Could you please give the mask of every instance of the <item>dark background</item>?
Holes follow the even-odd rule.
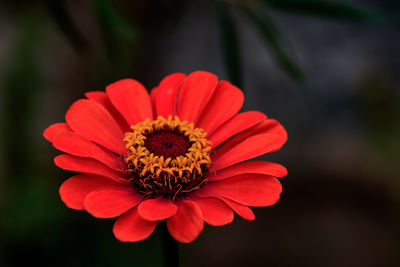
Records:
[[[166,75],[175,72],[209,71],[240,86],[246,94],[245,110],[259,110],[280,121],[287,128],[289,140],[282,150],[262,158],[285,164],[290,174],[281,179],[284,189],[281,199],[274,207],[255,208],[256,220],[250,223],[236,216],[233,223],[223,227],[206,227],[194,243],[181,246],[181,266],[399,266],[400,151],[399,130],[400,41],[399,4],[395,1],[344,1],[362,8],[360,12],[350,12],[354,6],[336,7],[321,1],[298,0],[294,8],[283,6],[267,0],[260,4],[256,1],[122,1],[97,0],[89,1],[4,1],[0,3],[0,232],[0,266],[162,266],[162,256],[157,232],[143,242],[128,244],[118,242],[112,235],[113,220],[98,220],[85,213],[68,209],[58,197],[58,186],[72,174],[56,168],[51,159],[59,154],[42,136],[43,130],[52,123],[63,121],[66,109],[86,91],[100,90],[113,81],[128,77],[139,80],[150,90]],[[257,18],[265,19],[262,25]]]

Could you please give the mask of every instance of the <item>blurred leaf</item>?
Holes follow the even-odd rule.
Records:
[[[270,50],[273,56],[282,69],[295,81],[302,86],[306,86],[306,80],[305,76],[302,71],[294,60],[285,49],[289,44],[285,43],[279,31],[278,27],[265,15],[261,15],[252,9],[243,7],[243,11],[258,30],[264,39]]]
[[[113,76],[117,73],[120,73],[125,61],[130,57],[125,56],[127,52],[126,47],[129,42],[129,49],[132,49],[132,44],[136,39],[136,32],[133,26],[121,16],[112,4],[112,3],[107,0],[92,0],[92,5],[99,25],[99,29],[101,33],[106,51],[108,63],[102,64],[105,68],[107,73]]]
[[[1,192],[0,201],[0,209],[11,215],[0,218],[0,228],[4,226],[11,235],[18,235],[23,231],[16,226],[25,224],[25,228],[34,227],[36,222],[40,221],[40,214],[34,214],[33,209],[24,210],[23,206],[31,208],[37,204],[27,200],[32,198],[26,193],[30,189],[25,186],[35,181],[36,167],[38,163],[38,151],[34,140],[38,134],[34,130],[35,119],[38,96],[42,88],[41,84],[41,74],[39,70],[40,49],[43,48],[43,41],[45,37],[43,15],[40,11],[36,10],[28,13],[24,13],[16,19],[16,35],[5,61],[7,68],[2,74],[3,78],[1,86],[3,90],[3,95],[1,111],[1,135],[3,139],[1,150],[1,157],[4,161],[4,167],[1,171],[1,177],[5,177],[4,184],[6,190]],[[41,191],[36,196],[46,197]]]
[[[99,18],[104,24],[104,25],[108,27],[114,31],[132,42],[136,40],[136,31],[133,25],[122,17],[114,7],[108,0],[93,0],[92,2],[96,13]]]
[[[46,4],[51,16],[64,35],[71,43],[74,48],[77,52],[82,52],[88,48],[88,44],[77,28],[74,24],[72,20],[65,7],[65,1],[63,0],[62,1],[46,0]]]
[[[239,45],[239,40],[236,25],[232,17],[229,9],[227,4],[222,2],[216,2],[217,12],[221,34],[221,39],[225,62],[228,72],[229,77],[233,84],[241,88],[242,83],[241,78],[241,67]]]
[[[36,97],[41,88],[40,83],[40,75],[38,66],[40,57],[38,50],[43,47],[44,31],[42,15],[32,12],[32,14],[24,14],[17,20],[16,27],[18,30],[11,49],[5,62],[7,66],[1,86],[4,93],[4,98],[1,115],[1,128],[5,143],[1,148],[7,156],[3,171],[13,175],[22,173],[31,167],[33,162],[30,153],[33,153],[31,130],[36,102]]]
[[[398,162],[400,157],[400,141],[398,137],[400,132],[399,121],[398,106],[399,102],[396,96],[396,74],[385,66],[379,65],[365,72],[358,83],[358,90],[356,95],[356,108],[366,127],[367,136],[370,146],[374,148],[376,154],[384,157],[386,161],[398,166]]]
[[[329,18],[347,20],[360,22],[373,21],[386,21],[389,19],[384,14],[371,8],[369,8],[351,3],[346,2],[322,0],[263,0],[265,4],[275,9],[287,12],[308,15],[317,16],[325,18]]]

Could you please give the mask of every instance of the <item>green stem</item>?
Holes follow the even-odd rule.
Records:
[[[174,239],[173,239],[168,230],[167,227],[166,221],[162,221],[160,226],[161,226],[160,233],[162,245],[162,249],[164,258],[165,267],[179,267],[179,251],[178,242]]]

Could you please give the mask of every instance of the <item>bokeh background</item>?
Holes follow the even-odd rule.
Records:
[[[113,220],[98,220],[85,213],[68,209],[58,197],[58,188],[65,179],[72,175],[55,167],[51,160],[59,154],[42,136],[43,130],[52,123],[63,121],[66,109],[86,91],[100,90],[113,81],[128,77],[139,80],[150,90],[166,75],[175,72],[189,73],[195,70],[207,70],[241,87],[247,97],[243,110],[259,110],[280,121],[287,129],[290,138],[282,150],[262,158],[286,165],[290,175],[281,179],[284,189],[280,202],[271,208],[255,208],[256,221],[249,222],[237,217],[232,224],[222,227],[207,227],[194,243],[180,246],[181,266],[399,266],[400,150],[399,132],[400,40],[399,1],[347,0],[287,0],[197,1],[181,0],[129,1],[119,0],[9,1],[1,0],[0,5],[0,242],[0,266],[142,266],[162,266],[160,240],[157,232],[143,242],[131,244],[120,243],[113,238],[112,230]]]

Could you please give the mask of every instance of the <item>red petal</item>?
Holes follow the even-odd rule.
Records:
[[[177,107],[177,114],[181,121],[185,121],[192,122],[196,123],[202,112],[207,103],[213,94],[216,88],[218,80],[217,76],[213,74],[207,72],[201,71],[197,71],[192,73],[185,79],[179,93]]]
[[[248,138],[256,135],[265,134],[273,134],[278,135],[283,137],[281,138],[287,140],[287,135],[286,131],[283,127],[278,121],[271,119],[266,119],[268,120],[264,120],[257,124],[243,131],[227,141],[222,147],[218,148],[219,151],[226,151],[230,149]]]
[[[142,200],[144,196],[137,193],[131,187],[123,191],[118,190],[108,190],[96,191],[89,193],[86,197],[84,201],[84,206],[85,210],[95,217],[100,218],[112,218],[120,215],[124,213],[130,209],[136,206]]]
[[[198,236],[204,227],[204,223],[202,213],[200,207],[196,203],[192,201],[183,200],[176,203],[178,206],[178,210],[176,214],[167,220],[167,226],[170,233],[177,241],[184,243],[189,243],[194,241]]]
[[[247,139],[233,147],[229,150],[221,152],[218,149],[217,152],[211,156],[213,164],[213,168],[216,170],[222,169],[232,165],[258,156],[275,151],[281,148],[284,143],[285,143],[286,139],[282,139],[282,137],[277,135],[271,134],[264,134],[260,135],[253,136]]]
[[[224,197],[247,206],[269,206],[275,204],[279,199],[280,194],[282,191],[282,187],[279,181],[275,177],[257,174],[244,174],[213,183],[209,183],[203,186],[203,190],[209,193]]]
[[[263,134],[272,134],[277,135],[282,137],[282,140],[287,140],[287,135],[286,131],[282,125],[277,121],[273,119],[267,119],[242,132],[231,139],[220,149],[229,149],[230,145],[232,147],[246,139],[253,136]]]
[[[251,209],[248,207],[240,204],[234,201],[221,197],[218,198],[221,199],[223,201],[231,208],[241,217],[244,219],[252,221],[255,220],[255,216]]]
[[[170,201],[172,200],[162,197],[158,197],[160,198],[154,199],[143,200],[138,207],[138,213],[145,219],[150,221],[154,221],[163,220],[168,218],[174,215],[177,211],[177,206]]]
[[[146,119],[153,120],[153,114],[150,97],[147,91],[142,84],[135,80],[131,79],[125,79],[113,83],[106,87],[106,92],[110,99],[110,100],[115,107],[122,115],[130,125],[134,125]]]
[[[212,155],[213,167],[217,170],[230,166],[236,163],[262,155],[267,153],[271,153],[280,149],[287,140],[287,135],[285,129],[275,120],[266,120],[241,133],[231,139],[218,149],[215,154]]]
[[[48,140],[49,142],[53,142],[54,137],[62,133],[67,131],[71,131],[67,124],[65,123],[57,123],[50,126],[44,131],[43,135],[47,141]]]
[[[221,125],[229,119],[233,117],[241,108],[244,100],[244,96],[241,90],[234,86],[230,83],[226,81],[220,81],[217,86],[215,92],[205,108],[196,126],[196,127],[201,128],[210,135]]]
[[[244,219],[248,220],[252,220],[251,221],[255,219],[255,216],[251,209],[248,207],[231,200],[223,197],[212,194],[209,193],[203,190],[196,191],[195,195],[204,198],[208,197],[217,198],[224,202],[227,205],[240,216]]]
[[[95,159],[103,163],[109,167],[114,170],[121,170],[125,168],[125,164],[118,156],[111,152],[78,135],[72,132],[65,132],[56,136],[53,141],[53,146],[58,149],[69,154],[80,157],[85,157]]]
[[[199,206],[201,210],[203,215],[204,221],[211,225],[216,226],[222,226],[228,224],[232,222],[234,217],[232,209],[225,204],[225,203],[218,199],[214,197],[209,197],[205,198],[201,197],[197,197],[193,199]]]
[[[124,154],[125,148],[123,141],[124,135],[117,124],[111,116],[102,106],[91,100],[82,99],[75,102],[66,113],[66,121],[68,125],[73,131],[86,138],[118,154]]]
[[[234,176],[247,173],[259,174],[263,174],[272,176],[277,177],[283,177],[287,175],[287,171],[285,167],[279,164],[271,162],[261,161],[250,161],[246,162],[243,162],[227,168],[218,171],[214,174],[208,177],[208,181],[212,182],[222,180]]]
[[[59,167],[65,170],[73,171],[82,173],[86,174],[97,175],[109,178],[119,182],[123,182],[127,183],[125,175],[116,172],[105,165],[96,160],[91,159],[87,158],[78,157],[66,154],[57,156],[54,160],[55,164]]]
[[[96,176],[82,175],[78,175],[70,178],[65,181],[61,186],[59,190],[59,193],[63,202],[70,208],[80,210],[84,209],[83,203],[85,198],[90,192],[100,190],[117,190],[132,189],[129,185],[118,183],[110,179]]]
[[[207,138],[211,141],[214,148],[217,147],[228,139],[236,134],[249,128],[259,123],[267,118],[266,114],[256,111],[250,111],[246,112],[240,113],[236,115],[231,119],[218,128]]]
[[[155,102],[156,112],[157,116],[162,116],[167,119],[169,115],[175,115],[176,111],[176,106],[178,93],[186,76],[185,74],[181,73],[176,73],[169,75],[163,79],[157,89],[157,93],[155,96]]]
[[[126,121],[122,116],[115,108],[110,101],[106,93],[105,92],[97,91],[92,91],[94,92],[89,92],[85,93],[85,96],[89,99],[96,102],[104,107],[118,124],[120,128],[123,133],[130,131],[130,127]]]
[[[137,211],[137,207],[124,214],[116,221],[113,228],[113,232],[115,236],[119,241],[124,242],[135,242],[143,240],[150,236],[154,230],[156,226],[156,221],[149,221],[145,220],[139,215]]]

